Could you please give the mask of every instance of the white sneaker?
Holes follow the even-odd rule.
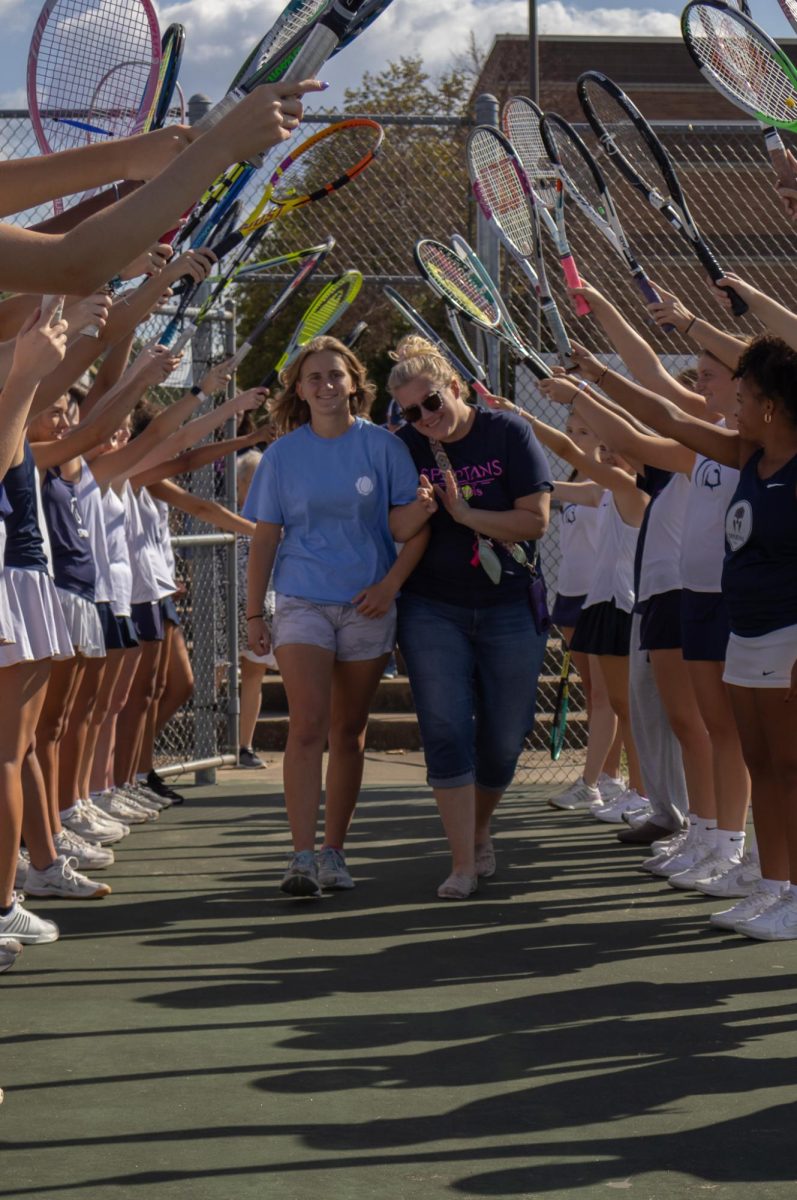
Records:
[[[759,881],[758,886],[746,897],[730,908],[711,915],[710,924],[715,927],[736,931],[738,924],[746,923],[761,914],[774,905],[782,898],[782,892],[769,890],[763,887]]]
[[[145,823],[149,818],[140,807],[137,811],[125,800],[121,798],[115,789],[110,789],[98,794],[92,798],[92,803],[105,814],[120,822],[128,825]]]
[[[736,931],[756,940],[774,941],[789,940],[797,940],[797,894],[790,887],[775,903],[764,910],[758,915],[742,922],[737,922],[735,926]]]
[[[683,845],[677,853],[666,856],[659,866],[646,868],[654,875],[668,877],[691,868],[711,856],[714,849],[695,834],[691,839],[687,838]]]
[[[21,897],[15,894],[12,897],[12,911],[5,916],[0,914],[0,937],[9,937],[23,944],[42,944],[56,941],[60,935],[57,925],[53,922],[37,916],[23,907]]]
[[[669,876],[668,881],[669,885],[677,889],[688,890],[697,889],[698,882],[705,883],[711,883],[716,881],[738,866],[740,862],[740,856],[730,858],[713,849],[710,854],[692,866]]]
[[[621,777],[614,777],[602,772],[598,778],[597,785],[601,798],[604,803],[609,803],[619,798],[620,795],[627,790],[627,782]]]
[[[122,787],[117,789],[117,794],[124,804],[131,806],[134,809],[138,808],[146,813],[159,815],[161,806],[148,798],[134,785],[127,784]]]
[[[41,871],[30,865],[25,888],[26,895],[72,899],[99,899],[111,893],[111,888],[108,884],[98,883],[79,873],[76,869],[76,859],[59,855],[49,867]]]
[[[651,850],[654,855],[677,853],[683,846],[689,834],[689,827],[687,826],[672,833],[651,843]]]
[[[26,852],[21,849],[18,852],[17,864],[15,871],[15,877],[14,886],[15,890],[20,891],[24,889],[24,883],[26,878],[29,865],[29,857]]]
[[[599,808],[589,809],[597,819],[609,823],[623,824],[623,814],[627,811],[638,810],[648,803],[647,799],[643,797],[633,788],[627,788],[614,801]]]
[[[761,878],[760,866],[757,858],[753,852],[744,854],[739,862],[730,870],[720,877],[713,880],[697,880],[694,885],[695,889],[706,895],[725,898],[742,897],[750,895]]]
[[[141,798],[146,799],[160,810],[171,807],[173,802],[168,796],[162,795],[150,788],[146,782],[138,780],[132,785],[134,798],[138,799]],[[125,790],[128,790],[127,785]]]
[[[12,967],[23,950],[23,944],[14,938],[0,938],[0,974]]]
[[[346,890],[354,888],[355,884],[347,867],[344,852],[330,847],[325,847],[316,855],[317,875],[319,885],[324,889],[337,890]]]
[[[112,820],[102,811],[86,800],[78,800],[74,807],[74,811],[68,816],[61,815],[62,825],[77,835],[103,845],[107,845],[120,841],[130,832],[126,825]]]
[[[652,810],[651,802],[646,800],[641,806],[635,809],[626,809],[622,814],[622,821],[631,828],[637,828],[648,822],[651,816]]]
[[[548,800],[549,805],[557,809],[568,811],[584,810],[589,809],[590,805],[601,800],[601,794],[597,786],[589,785],[581,778]]]
[[[78,867],[82,869],[103,869],[113,864],[115,860],[114,851],[97,843],[85,840],[64,826],[53,838],[55,846],[59,853],[65,857],[72,857],[76,859]]]

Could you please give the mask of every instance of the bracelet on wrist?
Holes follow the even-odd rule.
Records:
[[[263,614],[262,613],[256,614],[246,616],[246,621],[250,621],[254,619],[263,619]]]
[[[595,381],[595,386],[600,386],[609,370],[610,369],[608,364],[606,364]]]
[[[683,336],[687,336],[698,318],[697,316],[693,316],[685,328],[683,329],[682,334]]]

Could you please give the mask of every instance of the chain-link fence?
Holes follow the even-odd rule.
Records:
[[[478,216],[468,185],[464,149],[469,123],[451,118],[377,116],[387,134],[379,159],[346,188],[320,203],[299,210],[272,226],[262,252],[272,256],[317,243],[332,233],[337,241],[319,279],[352,267],[362,271],[365,285],[337,332],[344,332],[364,318],[370,327],[357,348],[377,380],[383,382],[390,365],[387,351],[407,329],[382,293],[389,282],[444,333],[446,328],[440,304],[418,279],[412,246],[421,235],[446,241],[452,232],[462,233],[495,271],[503,294],[522,332],[546,355],[554,350],[520,270],[493,242]],[[792,301],[791,263],[795,239],[774,192],[772,174],[758,127],[752,123],[719,125],[657,125],[657,130],[674,159],[697,222],[721,261],[789,305]],[[622,179],[609,163],[604,164],[625,229],[651,279],[720,325],[753,334],[753,321],[734,322],[710,297],[702,271],[688,248]],[[574,255],[584,277],[613,298],[627,318],[647,335],[672,370],[693,362],[693,347],[678,335],[664,335],[647,323],[642,303],[623,264],[592,225],[571,205],[568,212],[568,229]],[[541,721],[533,735],[520,772],[536,782],[561,783],[572,777],[583,759],[586,731],[582,695],[575,687],[566,748],[557,764],[550,761],[546,746],[560,650],[553,639],[540,694]],[[572,337],[605,359],[611,351],[595,319],[573,317],[554,255],[550,253],[549,276]],[[492,358],[500,360],[500,382],[551,424],[562,426],[562,413],[543,399],[523,368],[517,370],[492,347]],[[0,154],[11,157],[37,153],[25,113],[0,114]],[[280,276],[237,291],[244,333],[286,278]],[[215,614],[213,628],[226,628],[228,599],[216,576],[202,585]],[[543,545],[544,572],[553,591],[559,563],[557,519]],[[272,363],[282,348],[276,339],[246,361],[243,382],[257,382],[265,359]],[[243,197],[243,212],[253,207],[271,169],[287,150],[284,145],[274,151]],[[311,113],[296,142],[322,124],[353,114]],[[489,98],[479,98],[478,120],[495,119]],[[50,214],[42,210],[16,218],[25,225]],[[564,463],[552,462],[554,477],[566,476]],[[587,127],[578,130],[593,149],[597,146]],[[384,392],[373,413],[382,419]],[[297,317],[309,297],[297,300]],[[193,636],[193,654],[204,653]],[[191,489],[206,485],[190,479]],[[222,733],[219,747],[230,745]]]

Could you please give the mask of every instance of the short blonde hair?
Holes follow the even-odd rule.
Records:
[[[354,416],[369,416],[376,394],[376,385],[368,379],[366,367],[346,345],[337,339],[328,335],[322,335],[311,340],[302,350],[295,360],[280,373],[281,390],[268,405],[269,413],[281,436],[309,422],[310,418],[309,406],[297,395],[296,386],[304,363],[311,355],[325,351],[330,351],[341,356],[344,360],[354,383],[354,393],[350,400],[350,410]]]
[[[456,380],[459,385],[462,398],[467,400],[469,393],[467,384],[444,356],[428,340],[417,334],[409,334],[400,340],[391,355],[395,362],[388,378],[388,387],[391,393],[420,376],[429,378],[431,382],[445,386]]]

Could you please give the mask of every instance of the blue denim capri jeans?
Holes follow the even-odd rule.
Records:
[[[488,608],[462,607],[406,593],[398,601],[398,642],[406,663],[420,727],[427,769],[427,782],[434,788],[454,788],[474,783],[485,790],[502,791],[511,783],[526,734],[531,730],[534,719],[538,679],[544,656],[547,636],[536,631],[529,602],[525,597]]]

